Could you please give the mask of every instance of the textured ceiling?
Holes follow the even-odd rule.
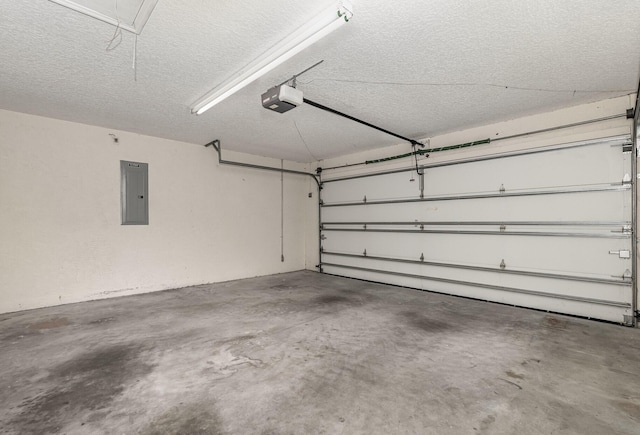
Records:
[[[116,28],[46,0],[0,0],[0,108],[200,144],[219,138],[227,149],[298,161],[311,161],[399,143],[395,138],[305,105],[281,115],[261,108],[260,93],[318,61],[325,62],[299,78],[299,87],[306,97],[411,138],[423,138],[455,130],[636,92],[640,63],[640,0],[569,0],[415,1],[352,0],[355,17],[346,25],[199,117],[189,113],[192,103],[333,2],[324,0],[160,0],[138,40],[135,75],[133,70],[134,34],[122,32],[120,45],[106,51]]]

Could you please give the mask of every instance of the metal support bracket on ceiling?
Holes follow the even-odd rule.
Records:
[[[316,67],[325,61],[324,60],[324,59],[317,62],[309,67],[298,73],[293,75],[292,77],[288,79],[277,85],[278,86],[280,86],[286,84],[290,84],[291,87],[296,88],[297,88],[297,78],[301,75]]]

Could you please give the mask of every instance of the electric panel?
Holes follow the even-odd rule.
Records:
[[[122,225],[149,225],[148,191],[148,164],[139,162],[121,161],[121,199]]]

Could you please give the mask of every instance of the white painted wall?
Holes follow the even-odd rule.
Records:
[[[280,173],[218,165],[215,150],[201,146],[0,110],[0,313],[80,301],[305,269],[305,244],[309,238],[308,211],[318,199],[316,193],[308,199],[309,181],[304,176],[285,175],[284,264],[280,260]],[[149,163],[150,226],[121,226],[120,221],[120,159]],[[281,161],[225,152],[225,158],[279,167]],[[285,162],[285,167],[304,170],[302,165]],[[110,132],[120,139],[114,144]]]

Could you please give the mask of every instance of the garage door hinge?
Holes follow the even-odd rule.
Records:
[[[363,203],[367,203],[367,199],[366,194],[363,199]]]
[[[502,194],[506,192],[506,190],[504,186],[504,184],[501,184],[501,185],[499,189],[499,193]]]
[[[504,270],[506,268],[506,264],[504,260],[503,258],[500,264],[500,268]]]
[[[362,255],[366,257],[367,256],[367,252],[366,249],[364,250]]]
[[[421,253],[420,259],[421,263],[422,261],[423,263],[425,258],[423,253]]]
[[[633,148],[633,146],[632,142],[627,142],[622,145],[622,149],[623,153],[628,153],[632,152]]]
[[[500,228],[499,228],[501,232],[507,231],[506,230],[506,225],[500,225]]]
[[[321,240],[326,240],[326,237],[323,233],[320,237]]]
[[[632,229],[631,225],[625,225],[619,230],[611,230],[612,233],[631,234],[632,234]]]
[[[630,174],[626,173],[623,177],[622,182],[623,185],[628,185],[632,183],[632,178]]]
[[[625,280],[631,280],[632,278],[632,272],[628,269],[626,269],[622,276],[622,279]]]

